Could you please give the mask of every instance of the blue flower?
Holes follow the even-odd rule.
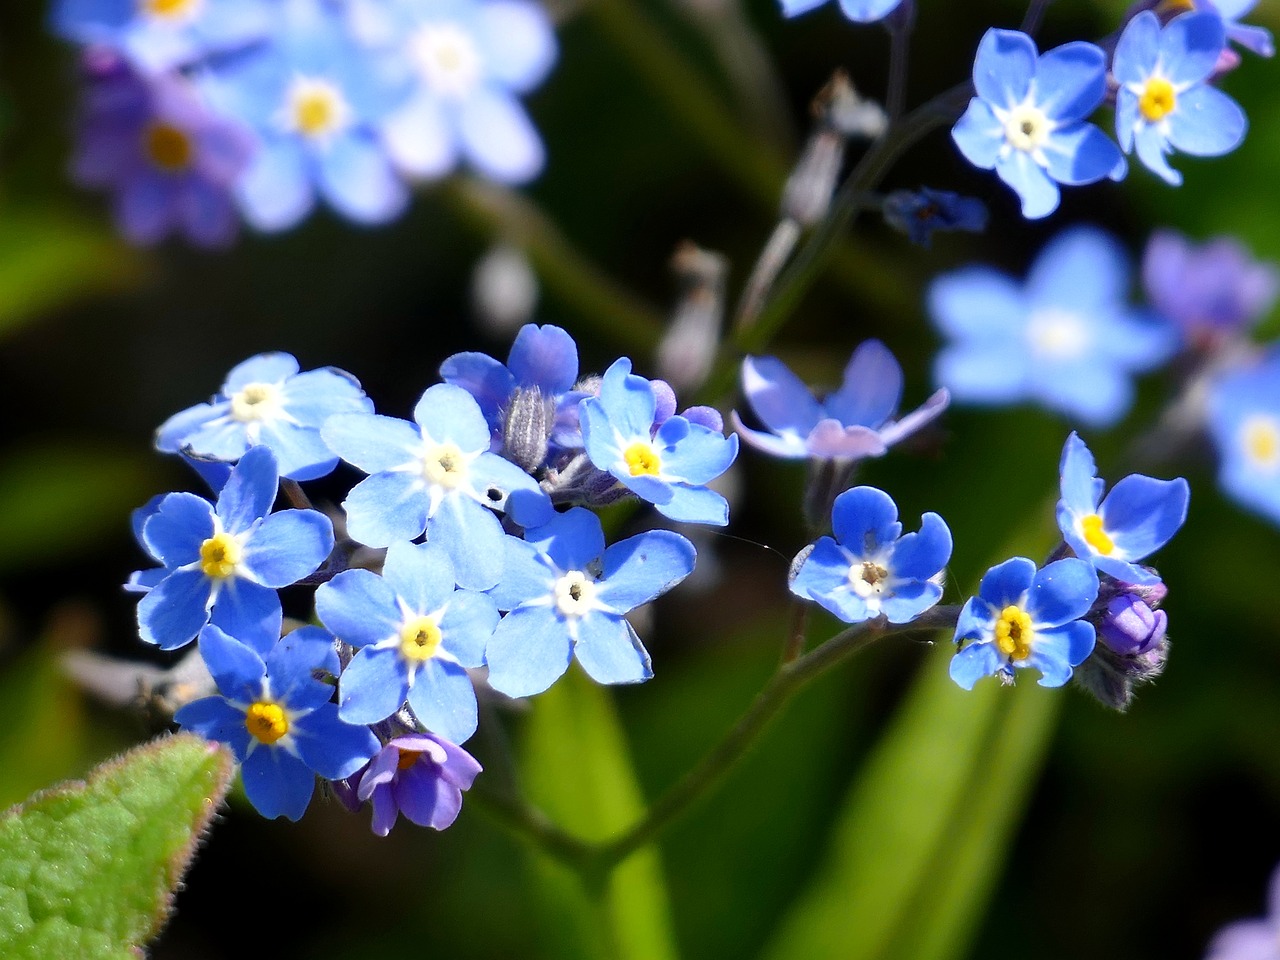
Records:
[[[336,780],[352,776],[378,751],[378,739],[366,728],[342,723],[331,700],[332,686],[314,676],[318,672],[336,675],[340,666],[331,635],[316,627],[301,627],[280,640],[258,631],[244,640],[211,625],[201,630],[199,650],[222,695],[195,700],[176,711],[175,721],[211,740],[229,744],[240,762],[245,794],[262,816],[297,820],[304,814],[314,790],[315,776]]]
[[[65,38],[84,44],[117,50],[143,71],[156,72],[192,63],[211,53],[232,50],[268,36],[274,23],[271,0],[77,0],[59,0],[53,12],[53,28]]]
[[[1138,474],[1126,476],[1103,498],[1104,482],[1096,476],[1096,468],[1092,454],[1076,433],[1072,432],[1066,441],[1060,463],[1061,498],[1057,506],[1057,520],[1064,539],[1078,557],[1088,560],[1101,572],[1129,584],[1151,584],[1159,581],[1158,574],[1136,563],[1163,547],[1184,523],[1189,503],[1189,486],[1185,479],[1161,480]]]
[[[967,691],[982,677],[997,675],[1005,682],[1013,682],[1015,669],[1030,667],[1040,671],[1040,686],[1060,687],[1071,678],[1073,669],[1087,658],[1095,646],[1095,627],[1082,619],[1094,604],[1100,583],[1091,564],[1076,558],[1061,559],[1038,570],[1033,560],[1017,556],[990,569],[982,579],[978,596],[968,599],[959,616],[954,639],[960,648],[950,663],[950,678]]]
[[[550,21],[541,4],[520,0],[396,0],[366,22],[366,37],[401,54],[414,84],[408,100],[385,118],[382,128],[389,153],[401,169],[412,176],[433,177],[450,172],[462,157],[486,176],[504,183],[523,183],[540,173],[546,156],[541,140],[517,97],[539,86],[557,59],[557,43]]]
[[[1223,20],[1211,12],[1181,14],[1162,28],[1157,14],[1146,10],[1129,21],[1117,44],[1111,69],[1119,86],[1116,96],[1116,132],[1121,146],[1127,154],[1135,150],[1142,163],[1173,186],[1182,183],[1181,174],[1169,166],[1165,156],[1176,149],[1194,156],[1217,156],[1230,152],[1242,142],[1247,126],[1246,116],[1235,101],[1208,83],[1226,43]]]
[[[293,0],[282,7],[282,20],[271,41],[239,55],[211,63],[204,87],[215,106],[255,128],[262,142],[254,161],[238,183],[238,196],[247,220],[260,230],[281,230],[295,225],[313,209],[318,192],[342,215],[358,223],[383,223],[397,216],[407,204],[410,192],[396,172],[381,141],[378,125],[403,101],[408,92],[408,80],[377,63],[352,39],[331,7],[318,0]]]
[[[839,0],[840,9],[847,18],[855,22],[866,23],[878,21],[889,15],[902,4],[904,0]],[[824,4],[827,0],[780,0],[784,16],[791,17],[807,12]]]
[[[491,430],[491,448],[495,453],[506,448],[507,455],[530,471],[537,469],[547,457],[550,442],[563,447],[582,446],[576,406],[588,394],[572,389],[578,378],[578,354],[575,341],[565,330],[556,326],[525,324],[516,335],[505,365],[484,353],[466,352],[452,355],[443,362],[439,371],[443,380],[466,390],[476,398]]]
[[[1121,179],[1125,171],[1124,160],[1115,144],[1096,126],[1084,121],[1102,102],[1106,93],[1106,56],[1100,48],[1087,42],[1071,42],[1039,55],[1034,41],[1023,33],[992,28],[982,37],[972,72],[977,95],[951,132],[954,141],[968,161],[981,169],[994,169],[999,177],[1020,195],[1024,217],[1041,218],[1056,210],[1061,195],[1057,184],[1082,185],[1106,178]]]
[[[1237,366],[1221,374],[1211,383],[1208,404],[1208,424],[1219,458],[1218,481],[1224,491],[1242,505],[1280,524],[1280,348],[1272,347],[1263,357]]]
[[[1240,19],[1252,11],[1258,0],[1192,0],[1196,9],[1203,8],[1217,13],[1223,19],[1227,38],[1261,56],[1270,57],[1274,55],[1275,50],[1271,32],[1263,27],[1239,23]]]
[[[743,391],[750,407],[769,432],[746,428],[736,411],[731,412],[732,425],[748,444],[770,455],[787,458],[851,461],[884,454],[888,448],[928,424],[945,410],[950,400],[946,388],[935,392],[921,407],[899,420],[893,419],[901,402],[903,371],[892,353],[878,339],[861,343],[845,366],[841,388],[821,400],[777,357],[746,357],[742,367]]]
[[[332,366],[299,373],[299,362],[288,353],[266,353],[252,357],[232,369],[218,394],[210,402],[198,404],[173,416],[158,428],[155,443],[158,450],[207,460],[236,461],[252,446],[265,445],[275,454],[281,475],[294,480],[311,480],[330,473],[339,459],[322,441],[319,429],[328,417],[339,412],[372,412],[373,406],[353,376]]]
[[[580,414],[586,452],[594,466],[612,476],[634,494],[653,504],[662,515],[677,521],[725,525],[728,520],[728,504],[722,496],[704,486],[725,471],[737,456],[738,443],[736,435],[727,436],[684,415],[669,416],[656,429],[658,406],[650,381],[630,373],[631,362],[623,357],[612,364],[602,379],[599,396],[581,401]]]
[[[928,248],[934,231],[957,231],[980,232],[986,229],[988,214],[986,206],[979,200],[947,191],[922,186],[919,190],[899,190],[891,192],[885,199],[882,210],[885,221],[891,226],[908,235],[911,241]]]
[[[277,589],[291,585],[314,572],[334,548],[332,521],[316,510],[286,510],[268,515],[279,488],[275,458],[267,447],[254,447],[243,456],[217,498],[216,506],[191,493],[172,493],[164,497],[142,527],[142,539],[150,554],[163,565],[165,573],[140,600],[137,613],[141,639],[168,651],[192,641],[210,620],[232,634],[263,636],[271,643],[279,636],[282,614]]]
[[[500,617],[492,600],[483,594],[455,590],[454,567],[444,546],[433,543],[417,545],[397,541],[387,551],[382,577],[368,570],[346,570],[316,590],[316,611],[324,625],[343,641],[360,649],[342,674],[339,685],[339,713],[344,722],[374,724],[392,716],[406,701],[420,724],[456,743],[465,742],[477,727],[477,703],[467,669],[483,665],[485,645]]]
[[[1073,228],[1058,235],[1043,249],[1022,286],[1006,275],[986,267],[968,267],[937,278],[928,290],[929,308],[936,326],[951,340],[935,361],[935,380],[949,389],[956,401],[994,405],[1030,400],[1098,426],[1116,422],[1132,404],[1132,374],[1159,366],[1179,347],[1179,336],[1166,324],[1126,303],[1131,274],[1125,253],[1112,237],[1094,228]]]
[[[458,585],[480,591],[493,586],[501,575],[503,530],[493,510],[504,510],[525,527],[544,522],[551,512],[551,504],[534,479],[517,466],[489,451],[490,431],[477,401],[461,387],[441,383],[426,390],[415,407],[413,423],[376,414],[346,413],[330,416],[320,431],[325,442],[338,456],[370,475],[351,489],[344,504],[350,537],[371,547],[387,547],[399,540],[413,540],[423,534],[446,547],[456,571]]]
[[[410,822],[442,831],[452,824],[460,812],[463,791],[468,790],[482,769],[479,763],[461,747],[432,734],[408,734],[390,739],[367,766],[351,778],[350,784],[358,801],[370,801],[373,810],[372,829],[377,836],[387,836],[401,812]]]
[[[528,533],[524,541],[508,537],[506,566],[501,583],[490,592],[501,610],[509,610],[495,630],[486,650],[490,686],[512,697],[527,696],[544,691],[565,672],[574,656],[591,677],[601,683],[635,683],[652,676],[649,656],[624,614],[670,590],[693,571],[696,551],[687,539],[671,531],[655,529],[606,547],[598,516],[577,506]]]
[[[920,532],[903,535],[896,505],[886,493],[873,487],[861,486],[841,493],[833,502],[832,525],[835,538],[821,537],[808,554],[790,585],[792,594],[816,601],[845,622],[857,623],[883,615],[890,623],[908,623],[939,601],[943,588],[935,581],[950,558],[953,539],[943,519],[933,512],[923,514]]]

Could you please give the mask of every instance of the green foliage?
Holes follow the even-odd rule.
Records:
[[[79,759],[83,736],[83,719],[80,699],[61,669],[54,653],[43,644],[25,653],[0,672],[0,703],[5,704],[6,722],[0,726],[0,767],[6,774],[0,781],[0,809],[16,803],[41,786],[70,775]]]
[[[141,947],[158,932],[169,912],[174,891],[231,780],[233,765],[229,751],[193,736],[179,735],[152,742],[98,767],[84,783],[70,782],[39,793],[0,817],[0,955],[9,960],[46,960],[57,957],[91,960],[124,960],[141,956]]]
[[[531,801],[557,823],[564,824],[589,841],[605,841],[632,824],[643,813],[643,803],[630,758],[630,751],[608,692],[574,669],[546,693],[539,696],[524,733],[521,766]],[[543,899],[545,956],[589,960],[675,960],[668,898],[656,849],[646,848],[629,857],[609,878],[585,882],[566,868],[535,854],[536,892]]]

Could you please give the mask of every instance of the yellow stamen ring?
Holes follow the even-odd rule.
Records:
[[[659,476],[661,469],[661,457],[651,444],[641,441],[637,441],[629,445],[623,453],[624,460],[628,467],[631,476]]]
[[[1016,605],[1007,605],[1001,613],[994,626],[994,636],[996,645],[1002,654],[1012,660],[1018,661],[1027,659],[1030,655],[1034,632],[1029,614]]]
[[[243,549],[240,543],[231,535],[222,531],[205,540],[200,548],[201,571],[207,576],[214,579],[225,579],[234,575],[237,566],[242,559]]]
[[[1082,518],[1081,525],[1083,537],[1088,544],[1101,555],[1108,556],[1114,551],[1114,543],[1104,529],[1102,518],[1096,514],[1091,514]]]
[[[1153,123],[1161,120],[1176,108],[1177,94],[1172,84],[1166,79],[1159,77],[1149,77],[1139,98],[1139,110],[1148,122]]]
[[[278,704],[268,701],[259,701],[251,705],[246,712],[245,725],[250,734],[262,743],[269,745],[275,743],[288,733],[289,723],[282,708]]]
[[[401,631],[400,651],[403,658],[415,662],[424,662],[435,656],[443,638],[441,630],[435,619],[427,614],[413,618],[405,624]]]

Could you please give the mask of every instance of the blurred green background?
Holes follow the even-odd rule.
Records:
[[[721,789],[622,874],[612,900],[623,944],[606,946],[572,878],[527,852],[473,803],[445,834],[400,826],[385,840],[333,805],[317,802],[302,823],[266,822],[237,801],[215,826],[152,956],[160,960],[240,957],[248,946],[272,959],[401,957],[964,958],[1197,958],[1222,922],[1262,912],[1265,881],[1280,854],[1280,637],[1274,612],[1280,532],[1221,498],[1208,445],[1193,459],[1153,465],[1152,473],[1188,476],[1194,492],[1188,526],[1157,559],[1170,588],[1170,668],[1122,717],[1075,690],[954,691],[938,651],[914,640],[886,643],[808,689]],[[524,193],[532,207],[486,205],[460,180],[424,188],[408,216],[386,229],[361,230],[322,212],[282,237],[245,236],[230,253],[204,254],[174,244],[137,252],[114,238],[106,204],[66,180],[75,93],[75,51],[45,32],[43,3],[0,6],[0,404],[0,717],[0,807],[154,733],[157,728],[86,698],[61,677],[56,658],[75,647],[145,658],[121,583],[144,559],[129,535],[128,511],[156,493],[197,486],[179,466],[150,452],[151,432],[167,415],[213,394],[231,365],[263,349],[292,351],[306,368],[332,363],[356,373],[382,412],[403,416],[450,352],[473,348],[505,357],[507,344],[476,325],[468,297],[472,267],[495,241],[523,243],[545,278],[536,318],[574,333],[587,371],[628,352],[640,373],[656,375],[648,317],[665,318],[676,296],[668,259],[685,238],[728,256],[735,295],[774,222],[779,181],[803,134],[808,99],[838,66],[869,96],[882,95],[887,43],[882,29],[851,26],[831,7],[785,22],[771,0],[585,0],[561,7],[561,63],[529,105],[549,148],[548,172]],[[772,670],[785,633],[787,560],[804,544],[798,508],[803,470],[742,452],[743,494],[726,533],[699,542],[722,563],[720,581],[663,599],[646,636],[657,674],[649,685],[604,692],[571,682],[482,733],[473,747],[489,766],[509,736],[531,798],[571,832],[608,837],[689,767],[741,713]],[[1280,115],[1276,63],[1249,57],[1225,86],[1247,108],[1252,128],[1241,150],[1216,162],[1178,158],[1187,183],[1176,191],[1136,168],[1126,183],[1071,190],[1048,222],[1023,222],[1011,192],[963,163],[940,130],[892,171],[887,187],[927,184],[984,197],[993,216],[986,235],[942,235],[924,252],[868,218],[856,226],[846,257],[811,289],[772,348],[812,382],[833,383],[856,342],[881,337],[907,369],[907,407],[925,398],[937,339],[924,317],[921,291],[934,273],[978,259],[1020,274],[1043,242],[1068,223],[1093,222],[1117,231],[1136,257],[1154,226],[1174,226],[1196,239],[1231,232],[1264,258],[1280,261]],[[972,411],[949,411],[937,436],[867,465],[860,478],[893,494],[910,529],[925,509],[943,514],[957,539],[946,600],[961,603],[986,567],[1017,549],[1041,557],[1054,545],[1051,512],[1059,450],[1071,424],[1039,410]],[[908,94],[912,105],[966,76],[985,27],[1017,26],[1021,4],[921,1]],[[1063,0],[1051,6],[1040,45],[1109,33],[1124,4]],[[1127,442],[1157,415],[1170,387],[1154,375],[1120,428],[1085,435],[1111,481]],[[588,262],[629,295],[625,304],[601,298],[571,265]],[[749,70],[736,47],[745,35],[764,58]],[[1280,31],[1277,8],[1265,5],[1252,19]],[[815,640],[837,626],[818,618]]]

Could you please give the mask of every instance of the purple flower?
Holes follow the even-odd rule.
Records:
[[[1098,630],[1098,637],[1116,653],[1127,656],[1142,654],[1159,645],[1166,638],[1168,619],[1166,611],[1151,608],[1138,594],[1126,593],[1114,597],[1108,603]]]
[[[883,209],[884,220],[891,226],[908,235],[912,242],[928,248],[934,231],[955,231],[982,232],[986,228],[988,217],[987,207],[980,200],[946,191],[922,186],[919,190],[896,190],[885,198]]]
[[[845,368],[842,386],[821,400],[777,357],[746,357],[742,370],[743,389],[750,407],[768,431],[746,428],[736,410],[731,415],[733,426],[747,443],[768,454],[785,458],[851,461],[884,454],[888,448],[931,422],[949,405],[949,392],[939,389],[923,405],[900,420],[894,420],[901,398],[903,379],[900,364],[882,343],[873,339],[858,346]]]
[[[250,134],[238,124],[212,113],[183,78],[177,75],[140,76],[112,56],[106,63],[88,69],[88,86],[82,97],[78,142],[72,168],[72,176],[83,185],[113,191],[116,221],[121,232],[135,244],[153,244],[174,232],[200,247],[223,247],[235,240],[239,222],[232,196],[232,185],[248,164],[254,148]]]
[[[1223,236],[1198,246],[1173,230],[1157,230],[1148,241],[1142,269],[1145,292],[1152,305],[1179,328],[1192,346],[1212,346],[1224,337],[1248,330],[1272,309],[1280,286],[1280,274],[1274,264],[1258,261],[1234,238]]]
[[[417,825],[443,830],[452,824],[460,811],[463,791],[469,789],[482,767],[468,752],[446,740],[430,734],[411,734],[391,739],[363,769],[349,781],[359,801],[371,801],[373,810],[372,831],[379,836],[386,836],[400,813]]]
[[[1261,918],[1237,921],[1221,929],[1210,942],[1206,960],[1280,960],[1280,867],[1271,876],[1268,893],[1268,915]]]

